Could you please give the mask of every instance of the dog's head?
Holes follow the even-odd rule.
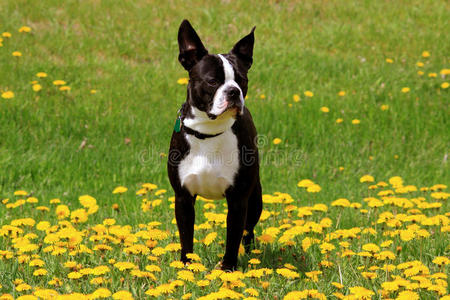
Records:
[[[239,114],[243,114],[244,103],[244,99],[247,93],[247,73],[251,66],[253,61],[254,29],[246,36],[236,43],[229,53],[216,55],[208,53],[201,40],[189,22],[185,20],[181,23],[178,34],[179,54],[178,60],[189,73],[188,96],[188,101],[189,105],[207,114],[210,119],[215,119],[228,111]]]

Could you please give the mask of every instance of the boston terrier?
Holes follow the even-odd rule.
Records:
[[[226,198],[228,210],[227,215],[227,226],[226,249],[221,265],[222,270],[235,270],[237,266],[238,251],[242,240],[247,253],[254,239],[254,228],[260,217],[262,209],[262,196],[259,172],[259,158],[256,139],[257,133],[250,113],[244,104],[248,86],[247,73],[253,63],[254,29],[237,43],[228,54],[209,54],[198,35],[188,21],[184,20],[180,25],[178,35],[179,53],[178,60],[189,73],[189,82],[187,88],[187,97],[179,111],[171,141],[168,158],[168,175],[175,194],[175,212],[181,245],[181,261],[188,264],[187,254],[193,252],[194,225],[195,215],[194,204],[197,195],[210,199],[221,199]]]

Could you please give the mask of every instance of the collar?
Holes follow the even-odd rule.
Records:
[[[205,139],[215,137],[220,135],[224,132],[222,132],[215,134],[207,134],[201,133],[197,131],[186,126],[182,126],[182,127],[186,133],[187,134],[194,135],[196,138],[201,139]]]
[[[177,118],[174,129],[175,132],[179,132],[183,129],[186,134],[193,135],[197,138],[204,140],[202,139],[212,138],[220,135],[224,132],[222,132],[215,134],[205,134],[195,130],[182,124],[182,120],[184,119],[185,107],[185,103],[183,103],[178,111]]]

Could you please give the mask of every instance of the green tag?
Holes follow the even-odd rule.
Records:
[[[174,131],[178,133],[179,131],[180,133],[181,127],[181,117],[179,117],[181,116],[177,117],[174,128]]]

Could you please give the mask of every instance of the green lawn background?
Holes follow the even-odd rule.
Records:
[[[16,96],[12,99],[0,99],[0,196],[9,197],[15,189],[24,189],[43,199],[58,197],[70,203],[86,193],[96,197],[103,206],[113,202],[111,192],[115,186],[122,185],[135,189],[143,182],[153,182],[170,191],[165,166],[169,142],[177,110],[185,98],[186,86],[177,84],[177,79],[188,75],[177,61],[178,49],[176,36],[179,24],[185,17],[191,21],[211,53],[228,52],[235,42],[256,26],[254,64],[249,74],[249,90],[246,104],[252,112],[261,140],[262,165],[261,174],[264,193],[288,192],[304,204],[316,201],[328,203],[339,196],[357,200],[366,188],[359,184],[360,175],[371,174],[379,181],[394,175],[402,176],[406,182],[420,186],[449,182],[447,155],[449,143],[448,116],[449,90],[439,87],[446,80],[438,73],[449,66],[450,45],[447,38],[450,13],[447,1],[115,1],[2,1],[0,8],[0,31],[12,32],[12,38],[4,38],[0,53],[0,91],[12,90]],[[295,184],[302,178],[310,178],[322,186],[322,192],[316,195],[302,194]],[[48,78],[38,80],[43,88],[37,93],[32,91],[30,82],[38,79],[35,75],[40,71],[48,73]],[[57,79],[65,80],[72,91],[60,92],[51,82]],[[23,25],[31,26],[32,32],[24,35],[16,30]],[[301,102],[293,102],[293,94],[300,94]],[[10,55],[14,51],[23,52],[19,59]],[[330,113],[320,112],[322,105],[330,108]],[[312,91],[314,96],[310,98],[304,96],[304,91]],[[271,144],[274,138],[283,139],[279,145]],[[401,93],[402,87],[410,87],[410,93]],[[427,50],[431,55],[426,59],[420,55]],[[380,110],[382,104],[390,105],[387,111]],[[360,125],[351,124],[352,119],[360,119]],[[437,73],[437,78],[429,78],[427,73]],[[346,96],[338,97],[338,91],[346,91]],[[424,62],[424,67],[416,67],[418,61]],[[343,123],[336,124],[336,118],[343,118]]]

